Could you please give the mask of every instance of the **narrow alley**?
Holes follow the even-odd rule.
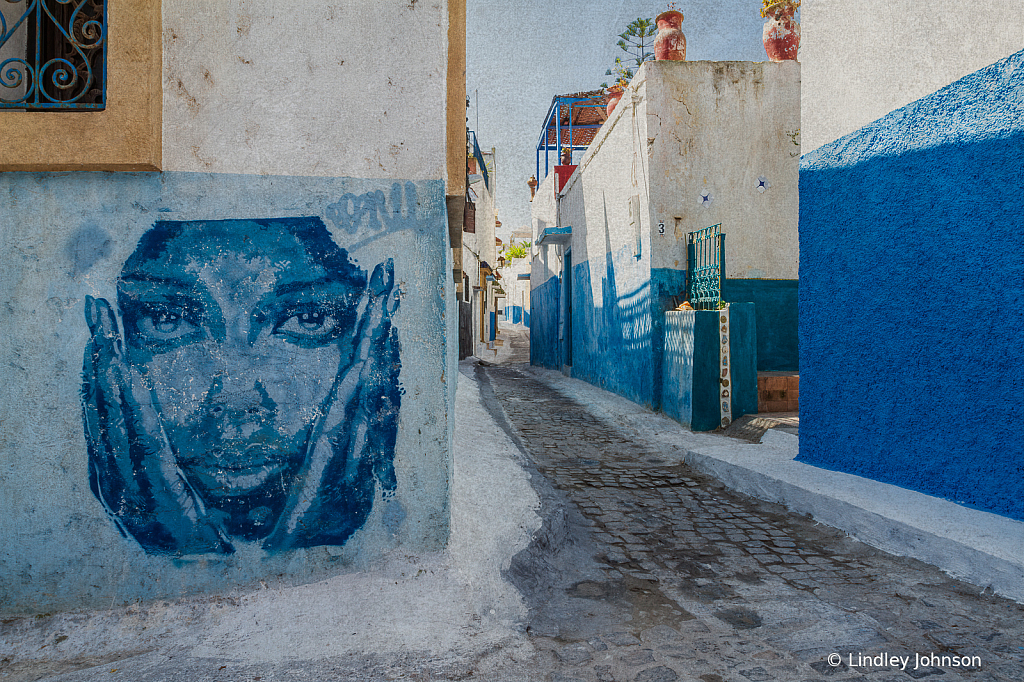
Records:
[[[682,464],[678,452],[628,433],[613,421],[614,407],[596,405],[587,398],[603,399],[601,390],[522,363],[528,332],[505,330],[511,337],[507,363],[463,363],[462,373],[480,383],[488,410],[529,457],[534,486],[542,500],[544,525],[531,547],[514,558],[508,573],[531,607],[527,632],[539,655],[513,679],[660,682],[695,679],[704,682],[786,680],[876,680],[888,682],[934,676],[943,680],[1020,680],[1024,675],[1024,607],[952,579],[930,565],[881,552],[807,518],[733,492]],[[693,433],[694,438],[722,438]],[[555,382],[574,390],[557,390]]]

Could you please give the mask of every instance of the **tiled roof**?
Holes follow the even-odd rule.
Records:
[[[589,145],[593,140],[598,130],[597,128],[573,128],[571,132],[572,142],[573,146],[584,145]],[[568,127],[564,127],[561,131],[561,141],[560,146],[568,146],[570,143],[570,131]],[[556,131],[550,128],[547,132],[547,143],[553,145],[556,139]]]
[[[563,95],[557,95],[553,101],[563,98],[587,98],[582,101],[560,104],[558,114],[559,123],[562,129],[560,145],[566,145],[570,143],[569,127],[571,122],[572,128],[572,145],[588,145],[594,138],[597,128],[576,128],[576,126],[600,126],[606,119],[604,95],[602,89]],[[548,129],[546,140],[548,144],[555,144],[556,138],[555,128],[553,123]]]

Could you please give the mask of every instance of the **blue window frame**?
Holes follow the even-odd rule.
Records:
[[[0,108],[38,110],[97,110],[106,108],[106,59],[107,31],[106,0],[3,0],[0,4]]]

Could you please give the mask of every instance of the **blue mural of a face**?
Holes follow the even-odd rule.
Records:
[[[391,259],[378,265],[369,277],[335,243],[319,218],[158,222],[142,238],[117,279],[117,313],[106,299],[86,298],[86,315],[92,335],[85,352],[83,401],[92,490],[125,535],[134,537],[147,552],[168,554],[229,553],[239,540],[260,543],[267,551],[343,543],[366,522],[378,487],[386,497],[396,489],[393,459],[400,402],[398,337],[390,319],[398,304]]]

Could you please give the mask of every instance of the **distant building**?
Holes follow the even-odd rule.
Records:
[[[799,67],[798,63],[646,62],[576,165],[557,165],[541,181],[532,205],[533,226],[531,363],[559,369],[655,409],[663,409],[665,313],[686,299],[687,234],[718,224],[726,235],[723,301],[752,304],[756,320],[756,370],[794,371],[798,369],[797,329],[799,104]],[[690,415],[672,414],[689,423]]]
[[[467,158],[467,167],[469,172],[468,207],[471,212],[463,230],[461,251],[462,255],[463,279],[460,301],[460,358],[471,356],[485,357],[489,350],[493,354],[497,332],[497,316],[499,308],[500,278],[497,267],[500,240],[495,235],[498,223],[495,211],[496,175],[493,171],[494,150],[482,152],[474,132],[470,131]]]

